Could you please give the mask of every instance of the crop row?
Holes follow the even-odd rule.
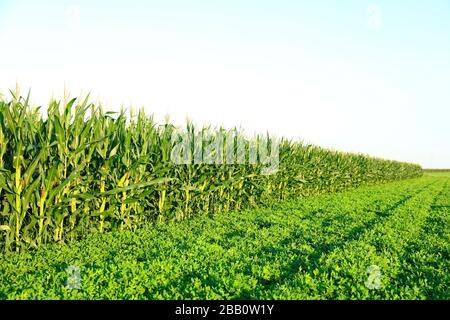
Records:
[[[374,158],[363,155],[338,152],[284,139],[279,140],[279,167],[275,174],[269,175],[260,174],[266,165],[246,158],[247,162],[206,164],[202,163],[178,164],[171,161],[172,150],[180,141],[173,138],[177,128],[168,122],[160,125],[142,111],[134,114],[104,112],[100,105],[89,104],[88,99],[79,100],[50,101],[45,114],[40,110],[29,105],[29,99],[21,97],[16,91],[9,101],[0,101],[0,239],[1,251],[16,251],[46,243],[79,239],[90,233],[117,230],[135,230],[149,222],[164,222],[178,220],[195,215],[224,212],[271,204],[280,200],[343,190],[359,186],[421,176],[423,170],[417,165]],[[184,131],[205,136],[213,129],[234,140],[244,141],[243,151],[250,151],[256,144],[260,151],[275,144],[276,139],[264,136],[247,137],[238,129],[226,130],[222,128],[196,128],[188,122]],[[200,153],[205,157],[217,157],[223,145],[214,150],[206,141],[201,144]],[[238,158],[238,147],[232,147],[233,157]],[[262,146],[255,143],[264,140],[268,143]]]

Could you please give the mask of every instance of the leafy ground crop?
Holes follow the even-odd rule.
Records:
[[[266,209],[237,211],[218,215],[200,215],[182,222],[151,225],[135,232],[128,231],[89,235],[86,239],[65,244],[49,244],[28,252],[3,254],[0,260],[0,298],[13,299],[265,299],[450,299],[450,269],[450,173],[428,173],[424,177],[370,187],[364,187],[348,192],[323,195],[276,203]],[[75,275],[67,271],[79,269],[79,287],[71,288],[66,281]]]

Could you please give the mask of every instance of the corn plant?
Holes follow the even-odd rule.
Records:
[[[17,251],[46,243],[80,239],[89,233],[116,230],[133,230],[149,223],[178,220],[201,214],[212,214],[270,204],[281,200],[349,189],[358,186],[414,177],[422,174],[421,166],[369,157],[365,155],[344,153],[285,139],[279,140],[279,169],[273,175],[261,175],[264,165],[247,156],[253,147],[261,151],[261,141],[267,141],[269,145],[276,142],[266,135],[247,136],[240,130],[208,127],[198,128],[188,121],[184,129],[191,134],[189,151],[203,158],[220,160],[178,164],[171,162],[171,153],[177,141],[172,138],[178,128],[169,122],[159,125],[141,109],[137,112],[105,112],[101,105],[89,103],[89,98],[52,100],[45,111],[29,105],[29,95],[23,97],[17,88],[8,100],[0,99],[0,241],[3,251]],[[210,131],[220,132],[225,138],[213,151],[210,144],[215,142],[209,135]],[[230,149],[229,142],[244,141],[241,145],[233,143]],[[195,138],[201,138],[202,144],[195,143]]]

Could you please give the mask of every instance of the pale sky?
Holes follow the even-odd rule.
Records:
[[[183,123],[186,116],[198,123],[243,127],[248,133],[268,131],[276,135],[297,139],[344,151],[360,152],[391,159],[414,162],[430,168],[450,167],[450,11],[450,0],[410,1],[321,0],[315,1],[212,0],[110,1],[64,1],[0,0],[0,91],[4,93],[18,82],[24,91],[31,89],[32,102],[45,106],[51,96],[61,97],[65,85],[73,96],[89,92],[95,100],[100,100],[106,109],[117,110],[121,105],[143,107],[161,121],[166,113],[177,123]]]

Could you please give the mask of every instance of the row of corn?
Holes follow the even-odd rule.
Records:
[[[44,111],[29,105],[29,96],[23,97],[17,92],[11,92],[11,98],[0,102],[0,252],[17,251],[47,243],[78,239],[89,233],[116,230],[133,230],[147,223],[178,220],[195,215],[217,213],[269,204],[285,199],[343,190],[358,186],[418,176],[422,174],[421,166],[333,151],[284,139],[277,140],[277,170],[272,174],[260,174],[266,165],[256,161],[227,162],[178,164],[171,161],[171,152],[177,142],[173,138],[177,128],[169,122],[159,125],[141,110],[135,114],[104,112],[101,106],[89,103],[87,98],[58,101],[52,100]],[[263,136],[247,137],[239,131],[217,128],[225,135],[234,132],[234,138],[244,142],[244,151],[249,151],[253,141],[259,141]],[[188,122],[184,131],[193,133],[210,131],[211,127],[198,129]],[[275,139],[267,138],[267,147],[275,143]],[[201,151],[206,152],[207,146],[201,145]]]

